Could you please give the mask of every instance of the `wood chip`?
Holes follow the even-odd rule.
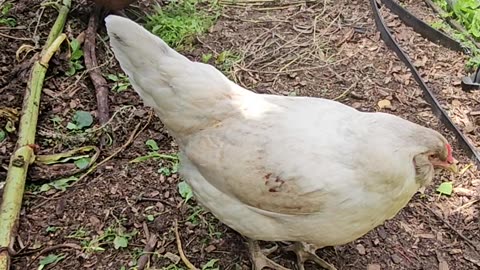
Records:
[[[361,244],[358,244],[357,246],[356,244],[356,248],[360,255],[365,255],[366,253],[365,247]]]
[[[177,255],[170,252],[166,252],[168,253],[165,253],[164,257],[170,260],[173,264],[177,264],[179,263],[181,258]]]
[[[402,262],[402,261],[401,257],[395,254],[394,253],[391,257],[392,262],[396,264],[398,264]]]
[[[378,264],[368,264],[367,266],[367,270],[381,270],[381,266]]]

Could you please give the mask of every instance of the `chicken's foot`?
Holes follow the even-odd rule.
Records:
[[[304,264],[306,261],[310,261],[314,262],[325,269],[332,270],[337,270],[334,266],[328,263],[315,254],[315,252],[316,248],[311,245],[301,242],[295,242],[295,243],[287,247],[286,248],[287,251],[291,251],[295,253],[297,257],[297,266],[299,270],[305,270]]]
[[[257,241],[251,239],[247,239],[247,241],[251,258],[253,268],[251,269],[256,270],[261,270],[265,268],[266,267],[277,270],[291,270],[280,265],[269,259],[267,256],[272,253],[278,249],[278,246],[275,246],[269,249],[265,249],[265,250],[260,249],[259,245]]]

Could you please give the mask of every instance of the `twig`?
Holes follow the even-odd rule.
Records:
[[[106,86],[107,82],[100,72],[98,68],[98,64],[95,51],[96,43],[96,35],[98,22],[98,18],[100,13],[98,8],[96,8],[96,11],[91,14],[86,32],[84,48],[85,56],[84,55],[85,63],[86,67],[89,71],[90,78],[96,90],[97,108],[98,117],[100,125],[103,125],[108,122],[109,118],[108,90]],[[106,136],[102,136],[101,141],[101,145],[105,145],[106,141]]]
[[[191,270],[198,270],[188,259],[185,255],[183,250],[181,241],[178,230],[178,223],[176,219],[174,222],[174,228],[176,239],[177,247],[178,251],[183,263]]]
[[[82,249],[82,247],[76,244],[72,243],[65,243],[56,245],[48,247],[47,247],[43,249],[27,264],[26,269],[30,269],[30,267],[41,255],[57,249],[67,248],[71,249],[80,250]],[[21,254],[24,255],[26,254]]]
[[[31,41],[31,38],[25,38],[17,37],[2,33],[0,33],[0,36],[11,39],[26,41]]]
[[[454,227],[446,220],[432,209],[428,206],[426,204],[422,203],[424,207],[428,210],[433,214],[452,230],[465,241],[475,249],[479,251],[480,251],[480,247],[471,240],[465,236],[459,231]]]
[[[138,259],[137,268],[139,270],[143,270],[147,264],[149,260],[151,253],[154,249],[156,245],[157,241],[157,236],[154,234],[152,234],[146,244],[143,250],[143,255]]]
[[[339,100],[346,96],[351,90],[352,89],[356,87],[357,85],[357,83],[355,82],[353,83],[352,84],[352,85],[347,88],[343,93],[333,99],[334,101]]]

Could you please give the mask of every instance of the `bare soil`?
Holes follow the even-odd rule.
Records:
[[[128,147],[114,156],[95,171],[63,192],[53,189],[46,192],[37,192],[51,172],[29,177],[14,248],[18,253],[13,259],[13,269],[37,269],[41,259],[50,254],[67,256],[55,264],[46,265],[45,269],[135,269],[143,249],[151,235],[158,237],[149,263],[150,269],[161,269],[173,264],[178,251],[175,241],[174,226],[176,220],[186,256],[198,267],[215,258],[220,269],[251,269],[247,249],[241,236],[195,205],[194,199],[185,204],[176,187],[181,179],[175,174],[167,176],[157,171],[169,163],[157,159],[133,164],[129,161],[149,153],[144,141],[152,138],[157,142],[161,153],[173,154],[177,147],[156,116],[149,118],[150,112],[131,88],[119,93],[113,91],[109,94],[112,144],[102,149],[99,161],[109,157],[127,141],[135,130],[144,128]],[[228,51],[241,55],[240,61],[228,66],[216,63],[213,56],[209,63],[229,72],[230,77],[241,85],[261,93],[322,97],[340,101],[363,111],[386,111],[440,131],[455,145],[455,140],[431,112],[410,72],[385,45],[379,37],[368,1],[288,1],[266,2],[261,5],[229,5],[224,7],[223,14],[209,32],[198,37],[192,50],[182,52],[188,57],[199,61],[207,52],[216,55]],[[416,195],[396,217],[351,244],[319,250],[319,255],[340,269],[476,269],[480,268],[480,253],[475,248],[480,246],[480,174],[469,158],[456,146],[454,150],[462,174],[438,174],[432,185]],[[466,93],[460,89],[459,81],[464,74],[465,56],[431,43],[418,35],[387,11],[382,10],[397,39],[412,58],[453,119],[475,145],[479,147],[480,98],[478,92]],[[64,128],[76,110],[84,110],[96,115],[95,90],[87,74],[82,71],[71,77],[65,75],[68,65],[67,48],[63,47],[51,61],[42,98],[37,140],[41,154],[62,152],[79,146],[99,144],[97,133],[90,136],[73,134]],[[42,8],[39,0],[17,0],[10,14],[18,23],[16,27],[0,26],[0,108],[20,108],[32,58],[44,42],[56,15],[52,8]],[[65,29],[70,39],[78,36],[87,26],[91,3],[76,0]],[[122,73],[106,42],[106,34],[103,26],[98,32],[97,54],[103,75]],[[0,145],[0,183],[5,179],[9,157],[14,149],[17,137],[14,131]],[[436,15],[420,1],[404,1],[405,6],[413,13],[427,21]],[[280,250],[271,256],[282,264],[293,269],[294,256]],[[441,196],[435,191],[439,183],[453,181],[455,192],[450,196]],[[128,235],[128,247],[116,249],[113,243],[114,235]],[[16,51],[24,44],[33,46],[35,50],[16,59]],[[146,11],[153,6],[152,1],[143,1],[129,9]],[[8,121],[0,115],[0,128]],[[392,106],[383,106],[387,99]],[[51,121],[56,117],[61,118],[60,122]]]

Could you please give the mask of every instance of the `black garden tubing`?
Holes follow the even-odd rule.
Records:
[[[454,124],[433,93],[428,87],[413,64],[410,59],[393,37],[383,18],[380,13],[378,0],[370,0],[377,28],[379,31],[383,40],[391,50],[393,50],[401,60],[405,63],[412,73],[416,81],[420,86],[423,91],[425,100],[430,104],[433,112],[450,131],[453,132],[457,140],[461,147],[471,159],[475,160],[477,167],[480,166],[480,158],[479,154],[473,145],[468,140],[458,127]],[[380,1],[395,14],[407,25],[413,28],[417,32],[434,43],[444,46],[450,49],[460,51],[465,49],[459,43],[447,36],[431,27],[411,14],[398,4],[391,0],[382,0]]]

